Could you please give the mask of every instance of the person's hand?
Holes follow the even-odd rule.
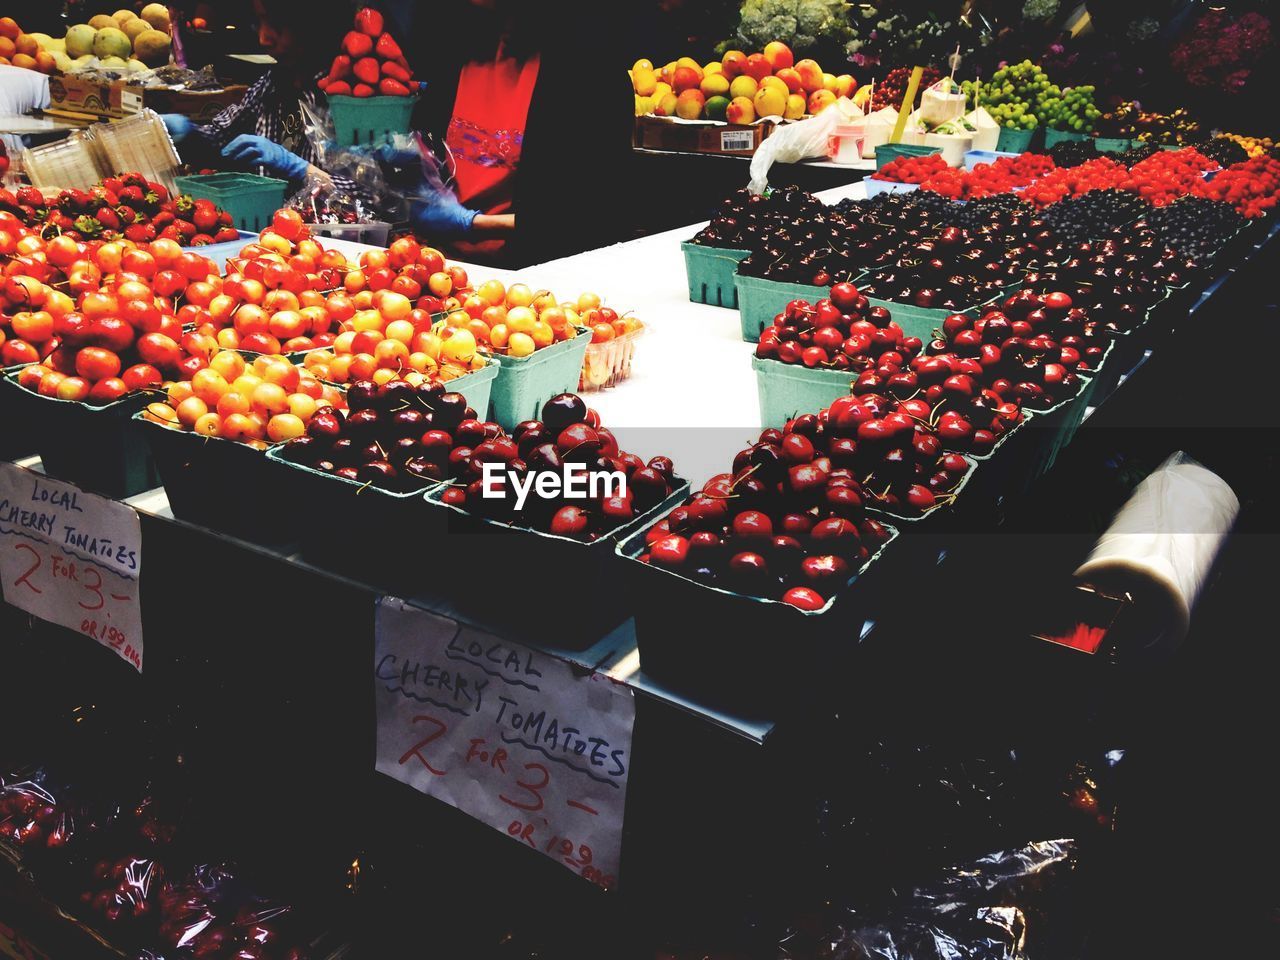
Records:
[[[411,221],[416,231],[429,235],[457,236],[469,233],[479,212],[465,207],[450,193],[436,193],[430,196],[418,198],[411,203]]]
[[[307,173],[309,166],[307,161],[265,137],[256,135],[239,135],[222,149],[223,156],[249,166],[261,166],[276,175],[291,180],[302,179]]]
[[[422,158],[416,147],[398,147],[389,142],[383,142],[373,148],[373,154],[376,159],[387,166],[402,168],[416,167],[420,166]]]
[[[196,126],[189,118],[180,114],[162,114],[161,118],[174,144],[180,144],[191,132]]]

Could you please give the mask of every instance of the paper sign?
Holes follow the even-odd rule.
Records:
[[[565,662],[385,597],[378,601],[373,671],[377,709],[377,770],[461,810],[606,889],[617,885],[635,706],[631,689],[599,674],[579,675]]]
[[[6,602],[47,621],[76,630],[111,649],[142,672],[143,643],[139,589],[141,562],[141,531],[138,515],[131,507],[9,463],[0,463],[0,585]]]

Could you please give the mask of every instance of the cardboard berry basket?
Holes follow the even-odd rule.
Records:
[[[757,342],[762,331],[773,323],[774,318],[785,309],[791,300],[801,299],[813,302],[829,295],[829,286],[821,286],[784,282],[749,276],[737,272],[734,276],[741,321],[742,339],[748,342]]]
[[[752,367],[755,372],[762,428],[782,427],[786,421],[801,413],[817,413],[829,407],[834,400],[851,392],[851,387],[858,374],[854,371],[810,368],[800,364],[787,364],[777,360],[752,357]]]
[[[1063,400],[1044,411],[1027,411],[1030,432],[1034,437],[1035,450],[1030,471],[1030,477],[1032,481],[1050,471],[1060,454],[1071,442],[1083,422],[1086,410],[1092,404],[1098,380],[1081,375],[1081,387],[1074,397]]]
[[[442,503],[445,486],[428,492],[424,498],[433,508],[443,512],[446,518],[450,563],[431,581],[464,611],[475,611],[487,622],[519,627],[528,623],[528,611],[543,608],[546,600],[545,584],[535,576],[506,577],[499,588],[489,579],[475,574],[500,556],[503,567],[515,571],[568,570],[581,604],[570,618],[557,618],[555,634],[542,638],[546,645],[572,651],[589,649],[631,615],[636,594],[620,588],[625,571],[616,553],[617,544],[641,528],[648,528],[690,497],[689,482],[677,477],[673,492],[656,505],[590,543],[478,515],[462,508]]]
[[[859,647],[865,622],[876,619],[881,596],[892,595],[885,589],[893,577],[883,558],[896,552],[897,528],[887,527],[889,538],[859,566],[850,581],[818,611],[803,611],[785,602],[746,595],[724,587],[709,585],[640,561],[649,528],[662,519],[665,513],[618,544],[616,554],[626,562],[626,592],[645,599],[635,610],[635,626],[642,671],[650,678],[723,706],[764,708],[781,700],[795,703],[818,678],[838,676],[837,665]]]
[[[734,279],[738,263],[751,253],[746,250],[705,246],[684,240],[681,244],[685,263],[690,301],[734,309],[738,308],[738,294]]]
[[[444,534],[443,513],[426,505],[422,496],[436,484],[424,482],[404,491],[392,491],[340,477],[285,459],[286,443],[268,449],[263,458],[276,477],[271,481],[278,497],[298,516],[308,519],[298,530],[298,547],[305,560],[378,586],[396,574],[397,569],[418,563],[408,555],[414,546]]]
[[[96,407],[77,401],[45,397],[19,386],[16,373],[9,373],[0,382],[6,400],[0,406],[19,422],[28,422],[31,426],[34,450],[40,457],[46,474],[111,498],[122,499],[158,486],[158,477],[145,439],[137,434],[129,418],[149,402],[151,396],[147,391],[128,394],[111,403]]]
[[[277,544],[295,541],[302,524],[310,520],[299,513],[286,497],[280,472],[267,463],[266,450],[224,438],[203,436],[187,430],[169,427],[147,418],[144,410],[133,415],[137,430],[146,438],[174,518],[252,542]]]
[[[490,417],[508,431],[524,420],[537,419],[545,402],[558,394],[575,391],[578,386],[586,351],[591,339],[590,331],[583,327],[575,327],[576,337],[536,350],[528,356],[517,358],[499,354],[493,357],[500,370],[491,388]],[[477,408],[483,417],[484,412]]]

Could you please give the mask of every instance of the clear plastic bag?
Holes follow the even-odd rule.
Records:
[[[814,117],[779,126],[756,150],[751,162],[749,188],[753,194],[761,194],[768,186],[769,170],[775,162],[789,163],[812,157],[826,156],[829,139],[838,125],[851,124],[863,116],[862,111],[849,98],[842,98]]]
[[[874,916],[858,917],[836,933],[827,946],[832,960],[1023,960],[1030,934],[1038,927],[1040,912],[1033,902],[1051,874],[1074,868],[1075,840],[1061,839],[1030,843],[1020,848],[995,852],[947,870],[940,879],[894,899]],[[803,951],[792,951],[784,941],[781,954],[785,957],[799,957]]]
[[[75,819],[65,802],[60,803],[49,787],[33,778],[0,784],[0,839],[23,849],[42,847],[52,849],[64,846],[75,833]]]

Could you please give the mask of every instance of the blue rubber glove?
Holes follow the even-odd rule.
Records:
[[[249,166],[260,166],[274,174],[289,180],[302,179],[306,175],[309,165],[307,161],[265,137],[256,135],[238,135],[222,151],[223,156]]]
[[[179,114],[162,114],[161,117],[172,140],[176,144],[181,143],[191,132],[196,125],[187,117]]]
[[[418,197],[411,205],[411,220],[415,230],[429,236],[436,235],[453,236],[464,235],[470,232],[478,211],[466,208],[450,193],[436,193],[428,197]]]

